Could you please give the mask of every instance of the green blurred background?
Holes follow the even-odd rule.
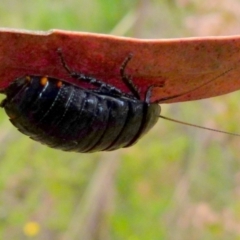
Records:
[[[108,153],[85,154],[67,153],[48,148],[20,134],[10,123],[2,109],[0,115],[0,239],[77,240],[160,240],[240,239],[240,138],[180,125],[160,119],[156,127],[136,145],[130,148]],[[196,36],[239,34],[240,26],[240,0],[234,0],[116,0],[67,0],[57,1],[37,0],[33,1],[21,0],[1,0],[0,9],[1,27],[8,27],[35,30],[61,29],[102,33],[112,33],[117,35],[144,38],[170,38]],[[240,94],[236,92],[225,96],[193,102],[166,105],[162,105],[162,114],[177,119],[231,132],[240,132],[238,106]]]

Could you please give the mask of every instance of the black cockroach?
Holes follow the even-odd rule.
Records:
[[[108,151],[131,146],[153,127],[159,118],[160,110],[160,106],[157,104],[150,103],[151,88],[149,88],[144,101],[140,99],[140,95],[138,90],[132,82],[129,76],[125,74],[125,69],[131,57],[131,54],[125,59],[120,68],[120,74],[122,79],[132,94],[126,94],[119,89],[109,84],[107,84],[97,79],[71,70],[66,63],[62,55],[61,51],[58,51],[64,68],[73,78],[90,83],[96,87],[95,89],[87,89],[76,86],[60,79],[44,76],[38,76],[32,75],[21,77],[13,81],[4,91],[6,97],[0,105],[4,108],[12,123],[21,132],[33,139],[49,146],[67,151],[85,152]]]
[[[21,132],[27,135],[34,140],[38,141],[51,147],[61,149],[65,151],[86,152],[105,151],[109,151],[130,146],[134,144],[155,125],[159,117],[165,119],[187,125],[224,133],[226,132],[182,122],[177,120],[171,119],[160,115],[161,107],[156,103],[150,103],[151,94],[152,88],[158,86],[152,86],[148,88],[144,100],[141,100],[139,91],[130,78],[125,72],[126,66],[131,58],[131,54],[125,59],[120,68],[120,75],[123,82],[127,87],[131,94],[124,93],[119,89],[98,79],[71,70],[64,60],[61,50],[58,51],[63,66],[72,78],[87,82],[95,87],[95,89],[86,89],[72,84],[60,79],[44,76],[28,75],[14,80],[3,92],[6,96],[1,105],[5,110],[14,126]],[[169,99],[184,95],[188,92],[166,98]],[[218,76],[208,82],[209,83],[220,76]],[[208,83],[206,83],[192,90],[194,90]],[[240,136],[238,134],[228,133],[229,134]]]

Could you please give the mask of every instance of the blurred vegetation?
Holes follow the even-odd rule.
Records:
[[[240,142],[238,137],[201,130],[161,120],[152,131],[133,147],[109,153],[83,154],[67,153],[48,148],[22,135],[10,124],[5,113],[0,111],[0,239],[73,240],[77,239],[88,240],[150,240],[168,239],[173,240],[203,240],[240,239],[240,154],[239,150]],[[197,36],[238,34],[240,26],[240,2],[236,0],[214,0],[210,1],[192,0],[136,0],[132,1],[122,0],[74,0],[52,1],[2,0],[0,8],[1,26],[34,30],[62,29],[115,34],[143,38],[167,38]],[[177,119],[232,132],[240,132],[238,106],[239,92],[224,96],[200,101],[167,105],[163,106],[162,114]]]

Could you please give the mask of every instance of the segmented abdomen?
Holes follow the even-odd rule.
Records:
[[[11,122],[23,133],[29,136],[33,139],[41,142],[51,147],[61,149],[67,151],[87,152],[102,151],[107,151],[129,146],[133,144],[157,122],[160,111],[159,105],[155,104],[149,104],[143,101],[120,96],[113,96],[104,94],[81,88],[54,78],[41,77],[37,76],[27,76],[29,77],[20,78],[13,82],[6,90],[7,97],[2,104],[10,118]]]

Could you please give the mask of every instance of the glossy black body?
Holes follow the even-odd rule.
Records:
[[[5,90],[6,98],[1,105],[10,117],[10,121],[23,133],[29,136],[33,139],[49,146],[67,151],[85,152],[108,151],[131,146],[154,126],[158,119],[160,112],[160,106],[157,104],[151,104],[136,97],[131,97],[125,94],[121,94],[121,90],[115,91],[108,91],[108,87],[103,91],[98,89],[92,90],[82,88],[55,78],[45,78],[46,82],[42,83],[43,76],[27,76],[17,79]]]

